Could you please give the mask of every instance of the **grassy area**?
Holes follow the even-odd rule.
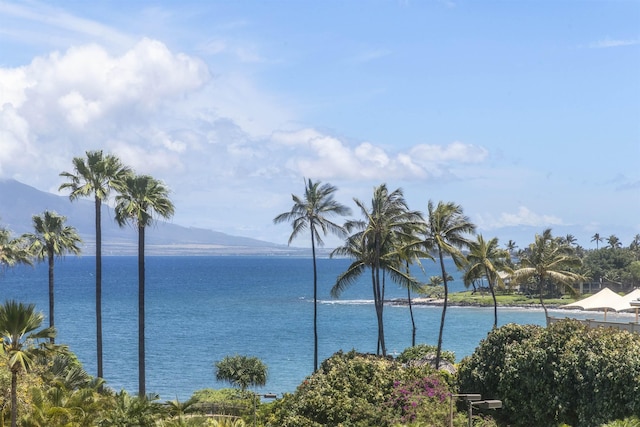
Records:
[[[471,291],[457,292],[449,294],[449,303],[475,305],[483,305],[492,306],[493,302],[492,295],[488,292],[477,292],[473,295]],[[540,302],[537,296],[530,297],[520,294],[497,294],[496,297],[498,305],[503,306],[521,306],[538,305]],[[545,305],[553,306],[567,304],[575,301],[575,299],[568,296],[558,299],[544,299]]]

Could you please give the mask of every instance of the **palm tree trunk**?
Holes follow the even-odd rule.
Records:
[[[416,331],[416,327],[415,322],[412,306],[411,294],[411,290],[409,286],[407,286],[408,296],[408,303],[410,315],[410,317],[412,325],[412,346],[415,346]],[[409,263],[407,260],[406,265],[406,272],[408,276],[410,272],[409,267]]]
[[[384,301],[384,293],[380,285],[380,270],[379,266],[376,270],[376,285],[378,298],[375,302],[376,312],[378,324],[378,336],[380,351],[383,357],[386,357],[386,349],[384,333],[383,313]]]
[[[97,376],[100,378],[104,378],[103,369],[103,347],[102,324],[102,288],[102,277],[101,240],[101,200],[96,194],[95,199],[95,217],[96,239],[96,322],[97,359]],[[100,386],[100,390],[102,390],[102,386]]]
[[[17,401],[17,371],[14,369],[12,369],[11,386],[11,427],[17,427],[17,416],[18,412]]]
[[[55,327],[54,314],[54,256],[53,249],[48,249],[48,265],[49,303],[49,327]],[[53,345],[55,342],[55,338],[51,336],[50,341]]]
[[[374,301],[374,305],[376,312],[376,317],[378,313],[378,306],[377,302],[379,299],[379,290],[376,285],[375,267],[372,267],[371,270],[372,290]],[[379,321],[378,324],[377,345],[376,354],[379,355],[381,346],[379,328]]]
[[[410,314],[411,321],[412,325],[412,346],[415,346],[416,332],[416,328],[413,311],[412,308],[411,291],[409,287],[407,288],[408,292],[408,303]]]
[[[497,329],[497,301],[495,293],[494,284],[492,280],[491,279],[491,274],[485,265],[485,274],[487,278],[490,290],[492,295],[494,306],[494,320],[493,329]]]
[[[311,240],[312,248],[313,268],[314,286],[313,290],[314,296],[314,313],[313,317],[314,337],[314,372],[316,372],[318,368],[318,343],[317,320],[317,268],[316,261],[315,242],[313,230],[313,227],[311,227]]]
[[[545,315],[546,324],[548,327],[549,323],[549,319],[547,307],[545,306],[543,298],[543,288],[544,288],[542,279],[541,278],[538,282],[539,300],[544,311]]]
[[[444,300],[439,331],[439,334],[437,348],[435,364],[435,368],[439,370],[440,361],[441,357],[442,345],[443,332],[445,320],[448,301],[448,287],[447,276],[444,264],[442,250],[438,247],[439,259],[442,273],[444,289]]]
[[[144,226],[138,226],[138,268],[139,290],[139,299],[138,303],[139,315],[139,328],[138,347],[139,369],[139,397],[143,399],[146,394],[146,389],[145,384],[146,380],[145,375],[145,257],[144,253],[145,249],[145,230]]]
[[[384,308],[384,290],[380,285],[380,242],[378,236],[375,237],[375,250],[374,285],[375,291],[374,296],[378,296],[374,300],[374,304],[376,308],[376,316],[378,320],[378,341],[379,349],[378,353],[379,355],[381,350],[383,358],[387,356],[387,348],[384,342],[384,320],[382,312]]]

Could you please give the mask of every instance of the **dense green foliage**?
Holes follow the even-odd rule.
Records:
[[[459,372],[460,390],[483,393],[483,397],[501,399],[505,406],[497,415],[507,423],[524,426],[556,425],[564,423],[574,426],[598,426],[604,423],[640,413],[640,336],[623,331],[602,328],[590,329],[576,321],[568,320],[546,327],[507,325],[489,334],[473,355],[463,360]]]
[[[638,251],[626,248],[603,248],[595,251],[588,251],[585,255],[583,261],[585,275],[587,275],[592,281],[597,282],[601,280],[605,283],[610,282],[614,282],[631,285],[637,285],[640,281],[640,277],[634,274],[632,263],[638,260]]]
[[[293,394],[288,394],[282,399],[275,403],[267,425],[284,427],[303,426],[375,426],[382,427],[408,423],[421,423],[416,425],[443,426],[448,425],[449,402],[448,397],[451,392],[447,374],[436,372],[428,366],[405,368],[398,361],[378,356],[360,354],[352,351],[348,353],[338,352],[322,363],[318,371],[303,382]]]
[[[425,357],[435,355],[437,351],[437,346],[426,344],[420,344],[415,346],[406,348],[396,359],[399,363],[407,363],[411,361],[419,360]],[[455,363],[455,353],[451,351],[446,351],[446,350],[442,352],[441,358],[451,363]]]

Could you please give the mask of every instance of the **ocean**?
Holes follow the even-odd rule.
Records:
[[[162,400],[187,400],[196,389],[229,387],[215,380],[214,362],[235,354],[258,356],[269,368],[267,383],[259,392],[280,394],[293,391],[313,371],[313,282],[312,259],[303,257],[201,256],[147,256],[146,261],[146,343],[147,391],[159,394]],[[131,393],[137,393],[137,256],[110,256],[103,258],[103,336],[104,375],[108,386],[117,391],[124,389]],[[339,274],[346,270],[351,260],[320,258],[318,262],[318,309],[319,357],[321,361],[338,351],[376,352],[377,328],[369,274],[365,275],[338,299],[330,298],[330,290]],[[58,332],[56,343],[69,345],[91,375],[96,374],[95,333],[95,258],[90,256],[56,258],[55,273],[55,313]],[[454,351],[458,360],[471,354],[493,325],[493,308],[448,307],[442,348]],[[44,326],[48,325],[48,280],[46,262],[33,267],[23,266],[5,270],[0,276],[1,300],[16,299],[25,303],[34,303],[45,316]],[[411,325],[408,306],[385,306],[385,336],[389,353],[399,353],[411,344]],[[442,307],[432,306],[414,306],[418,343],[436,344]],[[498,323],[544,324],[544,312],[539,309],[515,309],[499,308]],[[386,286],[386,298],[406,298],[406,290],[389,281]],[[464,290],[459,274],[449,261],[448,271],[455,278],[450,287],[451,292]],[[426,261],[426,277],[439,274],[436,265]],[[599,318],[597,313],[590,313],[590,318]]]

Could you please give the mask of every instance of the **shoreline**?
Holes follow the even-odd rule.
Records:
[[[419,297],[417,298],[412,298],[410,303],[414,306],[442,306],[444,303],[444,299],[434,298],[427,298]],[[449,306],[464,307],[493,307],[493,303],[487,303],[472,301],[449,301],[447,305]],[[529,304],[502,304],[498,303],[498,307],[520,308],[524,309],[533,308],[542,308],[542,305],[538,302],[533,302]],[[385,300],[385,303],[397,306],[409,306],[408,298],[397,298],[395,299]],[[571,309],[562,309],[560,304],[546,304],[546,307],[556,309],[569,310]]]

